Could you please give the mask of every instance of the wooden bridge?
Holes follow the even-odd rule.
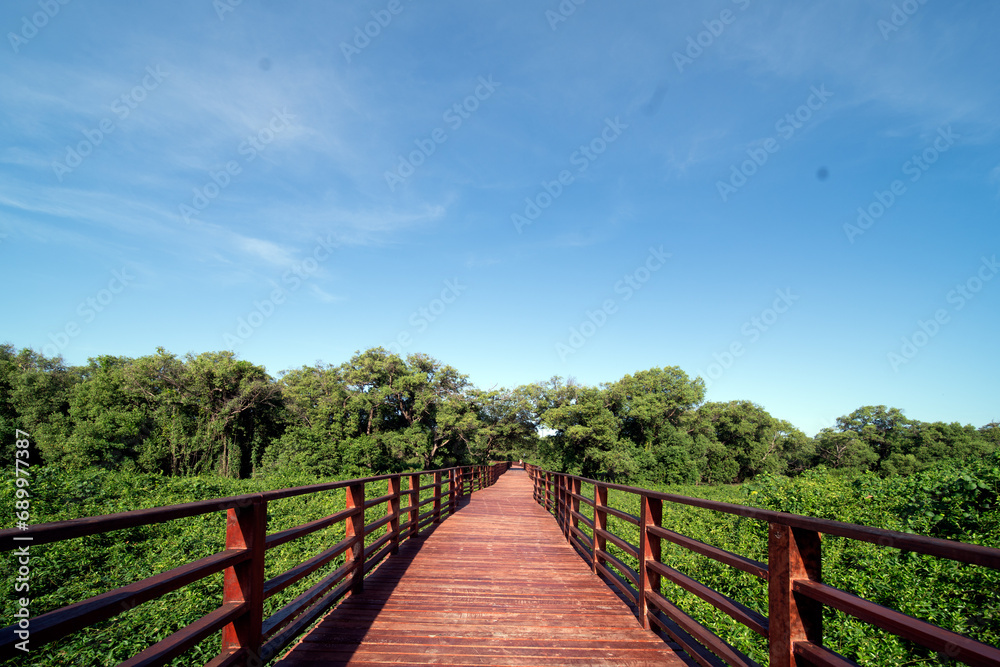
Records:
[[[768,640],[770,665],[854,665],[823,646],[822,611],[827,605],[970,665],[1000,665],[999,649],[877,605],[821,582],[821,532],[1000,570],[1000,550],[948,541],[603,483],[533,468],[508,470],[508,463],[346,481],[35,526],[28,531],[0,530],[0,550],[9,550],[220,511],[228,512],[226,550],[138,582],[6,627],[0,637],[0,658],[25,657],[14,647],[29,632],[33,649],[213,574],[225,572],[221,607],[120,664],[167,665],[221,629],[221,652],[207,665],[262,665],[277,659],[279,666],[419,664],[504,665],[753,665],[757,664],[676,607],[662,594],[661,580],[670,580],[716,607]],[[665,501],[766,521],[770,529],[767,564],[696,541],[660,524]],[[660,562],[663,539],[768,582],[768,615],[757,613]],[[345,510],[287,530],[266,534],[268,502],[344,488]],[[285,573],[264,580],[267,550],[341,523],[343,539]],[[264,601],[319,573],[323,577],[265,619]],[[608,490],[632,495],[640,502],[638,516],[608,504]],[[635,527],[638,545],[609,529],[608,517]],[[386,490],[377,497],[366,497],[366,487]],[[365,521],[379,507],[386,508],[378,520]],[[584,483],[594,495],[581,494]]]

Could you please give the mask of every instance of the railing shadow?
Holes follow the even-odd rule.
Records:
[[[300,636],[298,642],[284,651],[276,666],[280,666],[283,660],[293,655],[299,661],[307,654],[315,654],[316,661],[326,665],[334,665],[349,662],[362,644],[371,642],[370,634],[373,626],[403,577],[420,553],[425,543],[446,521],[460,512],[471,503],[473,494],[457,498],[454,511],[442,517],[440,523],[433,523],[422,529],[418,535],[407,539],[399,545],[399,551],[385,559],[365,577],[363,590],[359,593],[350,594],[324,615],[315,625]]]

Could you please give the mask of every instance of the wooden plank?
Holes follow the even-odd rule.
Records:
[[[806,580],[793,582],[794,590],[797,594],[830,606],[914,642],[946,655],[950,658],[969,665],[994,667],[1000,664],[1000,649],[933,625],[927,622],[877,604],[820,582]]]
[[[307,665],[445,664],[481,665],[683,665],[682,659],[654,633],[643,630],[630,610],[566,542],[561,526],[531,497],[535,485],[524,471],[509,470],[492,486],[476,492],[425,539],[406,541],[366,579],[364,592],[346,598],[277,663],[283,667],[303,667]]]
[[[271,549],[319,530],[341,522],[353,514],[353,510],[344,510],[330,516],[270,535],[266,538],[266,549]]]
[[[822,603],[794,594],[793,587],[798,580],[821,581],[821,550],[820,539],[817,533],[772,523],[769,527],[768,633],[770,665],[774,667],[795,667],[794,644],[803,640],[822,646]]]
[[[857,663],[823,647],[809,642],[796,642],[794,646],[794,653],[797,660],[799,660],[812,667],[859,667]]]
[[[223,628],[221,638],[221,653],[242,649],[254,652],[259,651],[262,638],[262,618],[264,594],[266,525],[266,514],[267,504],[262,495],[257,495],[250,504],[244,507],[230,508],[227,513],[226,549],[245,549],[250,555],[250,559],[224,569],[224,588],[223,599],[224,605],[245,604],[246,611]]]
[[[644,628],[649,629],[651,624],[648,618],[649,610],[646,593],[650,591],[660,593],[660,574],[649,566],[660,565],[661,555],[661,542],[660,538],[648,532],[648,528],[659,526],[662,521],[662,501],[644,496],[641,499],[641,510],[640,541],[638,551],[640,555],[639,561],[638,610],[640,619]]]
[[[364,519],[364,510],[365,484],[362,482],[346,487],[345,507],[356,512],[346,522],[345,530],[347,539],[353,539],[354,543],[346,553],[346,563],[351,571],[351,589],[353,593],[359,593],[363,590],[364,580],[364,538],[365,534]]]
[[[758,667],[756,663],[737,649],[726,642],[706,627],[681,610],[669,600],[656,592],[647,592],[648,602],[668,617],[689,635],[720,657],[728,664],[737,667]]]
[[[594,517],[592,529],[593,541],[592,552],[593,558],[592,563],[592,573],[597,574],[601,563],[599,554],[606,550],[606,540],[601,537],[601,533],[606,531],[607,525],[607,517],[606,513],[607,503],[607,489],[601,485],[594,484]]]
[[[40,644],[56,640],[80,629],[115,616],[129,609],[248,559],[249,555],[243,548],[224,551],[128,585],[30,619],[31,638]],[[0,658],[6,659],[18,655],[14,645],[18,640],[14,632],[16,624],[3,629],[3,639],[0,643]]]
[[[765,638],[768,638],[768,619],[757,612],[669,566],[654,561],[646,563],[648,569],[659,574],[717,608]]]
[[[745,557],[707,544],[673,531],[659,527],[648,527],[648,533],[666,539],[687,549],[708,557],[722,563],[749,573],[762,579],[766,580],[768,575],[768,569],[766,564]]]
[[[387,508],[387,515],[391,517],[390,522],[390,526],[388,532],[393,535],[393,545],[391,551],[394,554],[398,552],[398,547],[400,539],[400,514],[401,478],[399,475],[395,475],[388,480],[388,491],[392,497]]]
[[[152,667],[166,664],[240,616],[246,616],[248,612],[247,603],[243,602],[227,603],[195,622],[174,633],[128,660],[120,663],[118,667]]]
[[[300,580],[323,566],[353,546],[353,538],[346,538],[340,542],[316,556],[265,582],[264,587],[264,600],[268,598]]]

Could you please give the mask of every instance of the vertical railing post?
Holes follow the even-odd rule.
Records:
[[[553,497],[553,509],[557,524],[562,532],[561,511],[561,477],[557,474],[552,475]]]
[[[457,509],[460,493],[458,486],[461,472],[461,468],[452,468],[449,472],[449,513],[453,514]]]
[[[389,524],[389,531],[393,536],[391,539],[392,548],[390,554],[398,554],[400,537],[399,532],[399,528],[401,484],[401,477],[398,475],[394,475],[388,479],[388,494],[394,496],[389,501],[387,505],[387,514],[392,517]]]
[[[409,477],[409,537],[417,537],[419,530],[418,522],[419,512],[419,500],[420,474],[411,474]]]
[[[605,510],[607,503],[607,488],[594,483],[595,498],[594,519],[593,544],[593,560],[592,567],[595,574],[599,571],[599,565],[601,558],[598,552],[606,550],[606,540],[603,536],[599,535],[599,531],[606,531],[607,521],[607,514]]]
[[[251,558],[224,571],[224,582],[223,603],[248,602],[248,611],[223,628],[222,635],[222,654],[245,648],[253,656],[259,657],[262,640],[262,630],[265,544],[266,536],[266,502],[259,493],[248,504],[227,510],[226,549],[245,549],[250,552]]]
[[[545,487],[544,491],[545,501],[545,507],[546,511],[550,511],[550,506],[551,484],[550,485],[551,474],[547,471],[544,473],[545,477]]]
[[[559,474],[553,475],[554,491],[554,507],[555,517],[557,521],[557,525],[563,533],[562,497],[563,495],[562,490],[563,479]]]
[[[797,596],[793,591],[794,581],[804,579],[821,580],[821,547],[819,534],[814,531],[792,528],[784,524],[770,523],[769,528],[768,555],[769,633],[770,666],[775,667],[793,667],[797,664],[794,655],[794,644],[799,641],[807,641],[822,645],[822,604],[804,597]]]
[[[346,486],[346,509],[355,509],[355,513],[346,521],[346,539],[354,538],[354,542],[346,554],[346,563],[349,567],[352,594],[360,593],[363,589],[364,567],[364,534],[365,518],[364,514],[365,490],[364,481]]]
[[[576,515],[579,513],[580,501],[576,496],[580,494],[581,488],[581,481],[577,478],[572,478],[570,485],[570,491],[572,495],[570,499],[570,525],[569,536],[572,544],[572,538],[575,534],[575,529],[579,528],[579,520]]]
[[[660,575],[655,572],[650,572],[647,567],[647,563],[651,561],[661,561],[661,538],[650,534],[648,530],[649,526],[660,526],[662,522],[662,500],[651,498],[644,494],[641,496],[639,545],[640,563],[639,576],[640,580],[639,593],[639,606],[640,619],[644,629],[650,629],[648,600],[647,595],[649,591],[660,593]]]
[[[570,542],[571,531],[570,530],[570,522],[571,516],[569,511],[571,506],[569,493],[570,491],[570,479],[567,475],[563,475],[560,480],[561,500],[562,529],[567,542]]]
[[[441,515],[441,499],[442,475],[440,471],[436,471],[434,474],[434,492],[433,515],[433,523],[437,524],[440,523]]]

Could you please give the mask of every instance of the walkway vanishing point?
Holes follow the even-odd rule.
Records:
[[[425,538],[405,543],[398,553],[365,580],[364,591],[341,604],[278,663],[278,667],[316,667],[323,665],[449,664],[454,665],[606,665],[613,667],[686,664],[659,637],[641,627],[628,607],[599,579],[567,543],[552,516],[532,499],[532,483],[525,471],[516,468],[501,476],[495,485],[473,494],[466,504]]]
[[[824,646],[823,615],[828,607],[890,632],[957,663],[1000,667],[1000,649],[879,605],[822,582],[823,535],[1000,571],[1000,549],[606,483],[528,466],[523,471],[498,463],[348,480],[1,530],[0,551],[15,552],[7,562],[34,563],[36,546],[222,512],[226,515],[224,550],[54,610],[38,610],[39,601],[18,602],[11,625],[0,631],[0,659],[23,662],[30,640],[31,661],[57,665],[62,659],[45,655],[47,645],[213,575],[224,573],[220,606],[196,620],[162,619],[178,629],[121,663],[119,667],[198,663],[188,652],[196,646],[219,652],[205,667],[261,667],[277,659],[280,666],[418,664],[509,665],[680,665],[757,667],[757,663],[673,604],[662,584],[669,582],[686,590],[764,638],[771,667],[805,666],[846,667],[855,664]],[[684,536],[680,525],[662,525],[665,502],[730,514],[766,524],[767,561],[757,561]],[[747,607],[674,568],[661,548],[667,542],[758,578],[767,587],[766,614]],[[278,532],[267,533],[268,507],[277,500],[341,493],[345,509]],[[267,579],[269,550],[312,534],[322,552]]]

